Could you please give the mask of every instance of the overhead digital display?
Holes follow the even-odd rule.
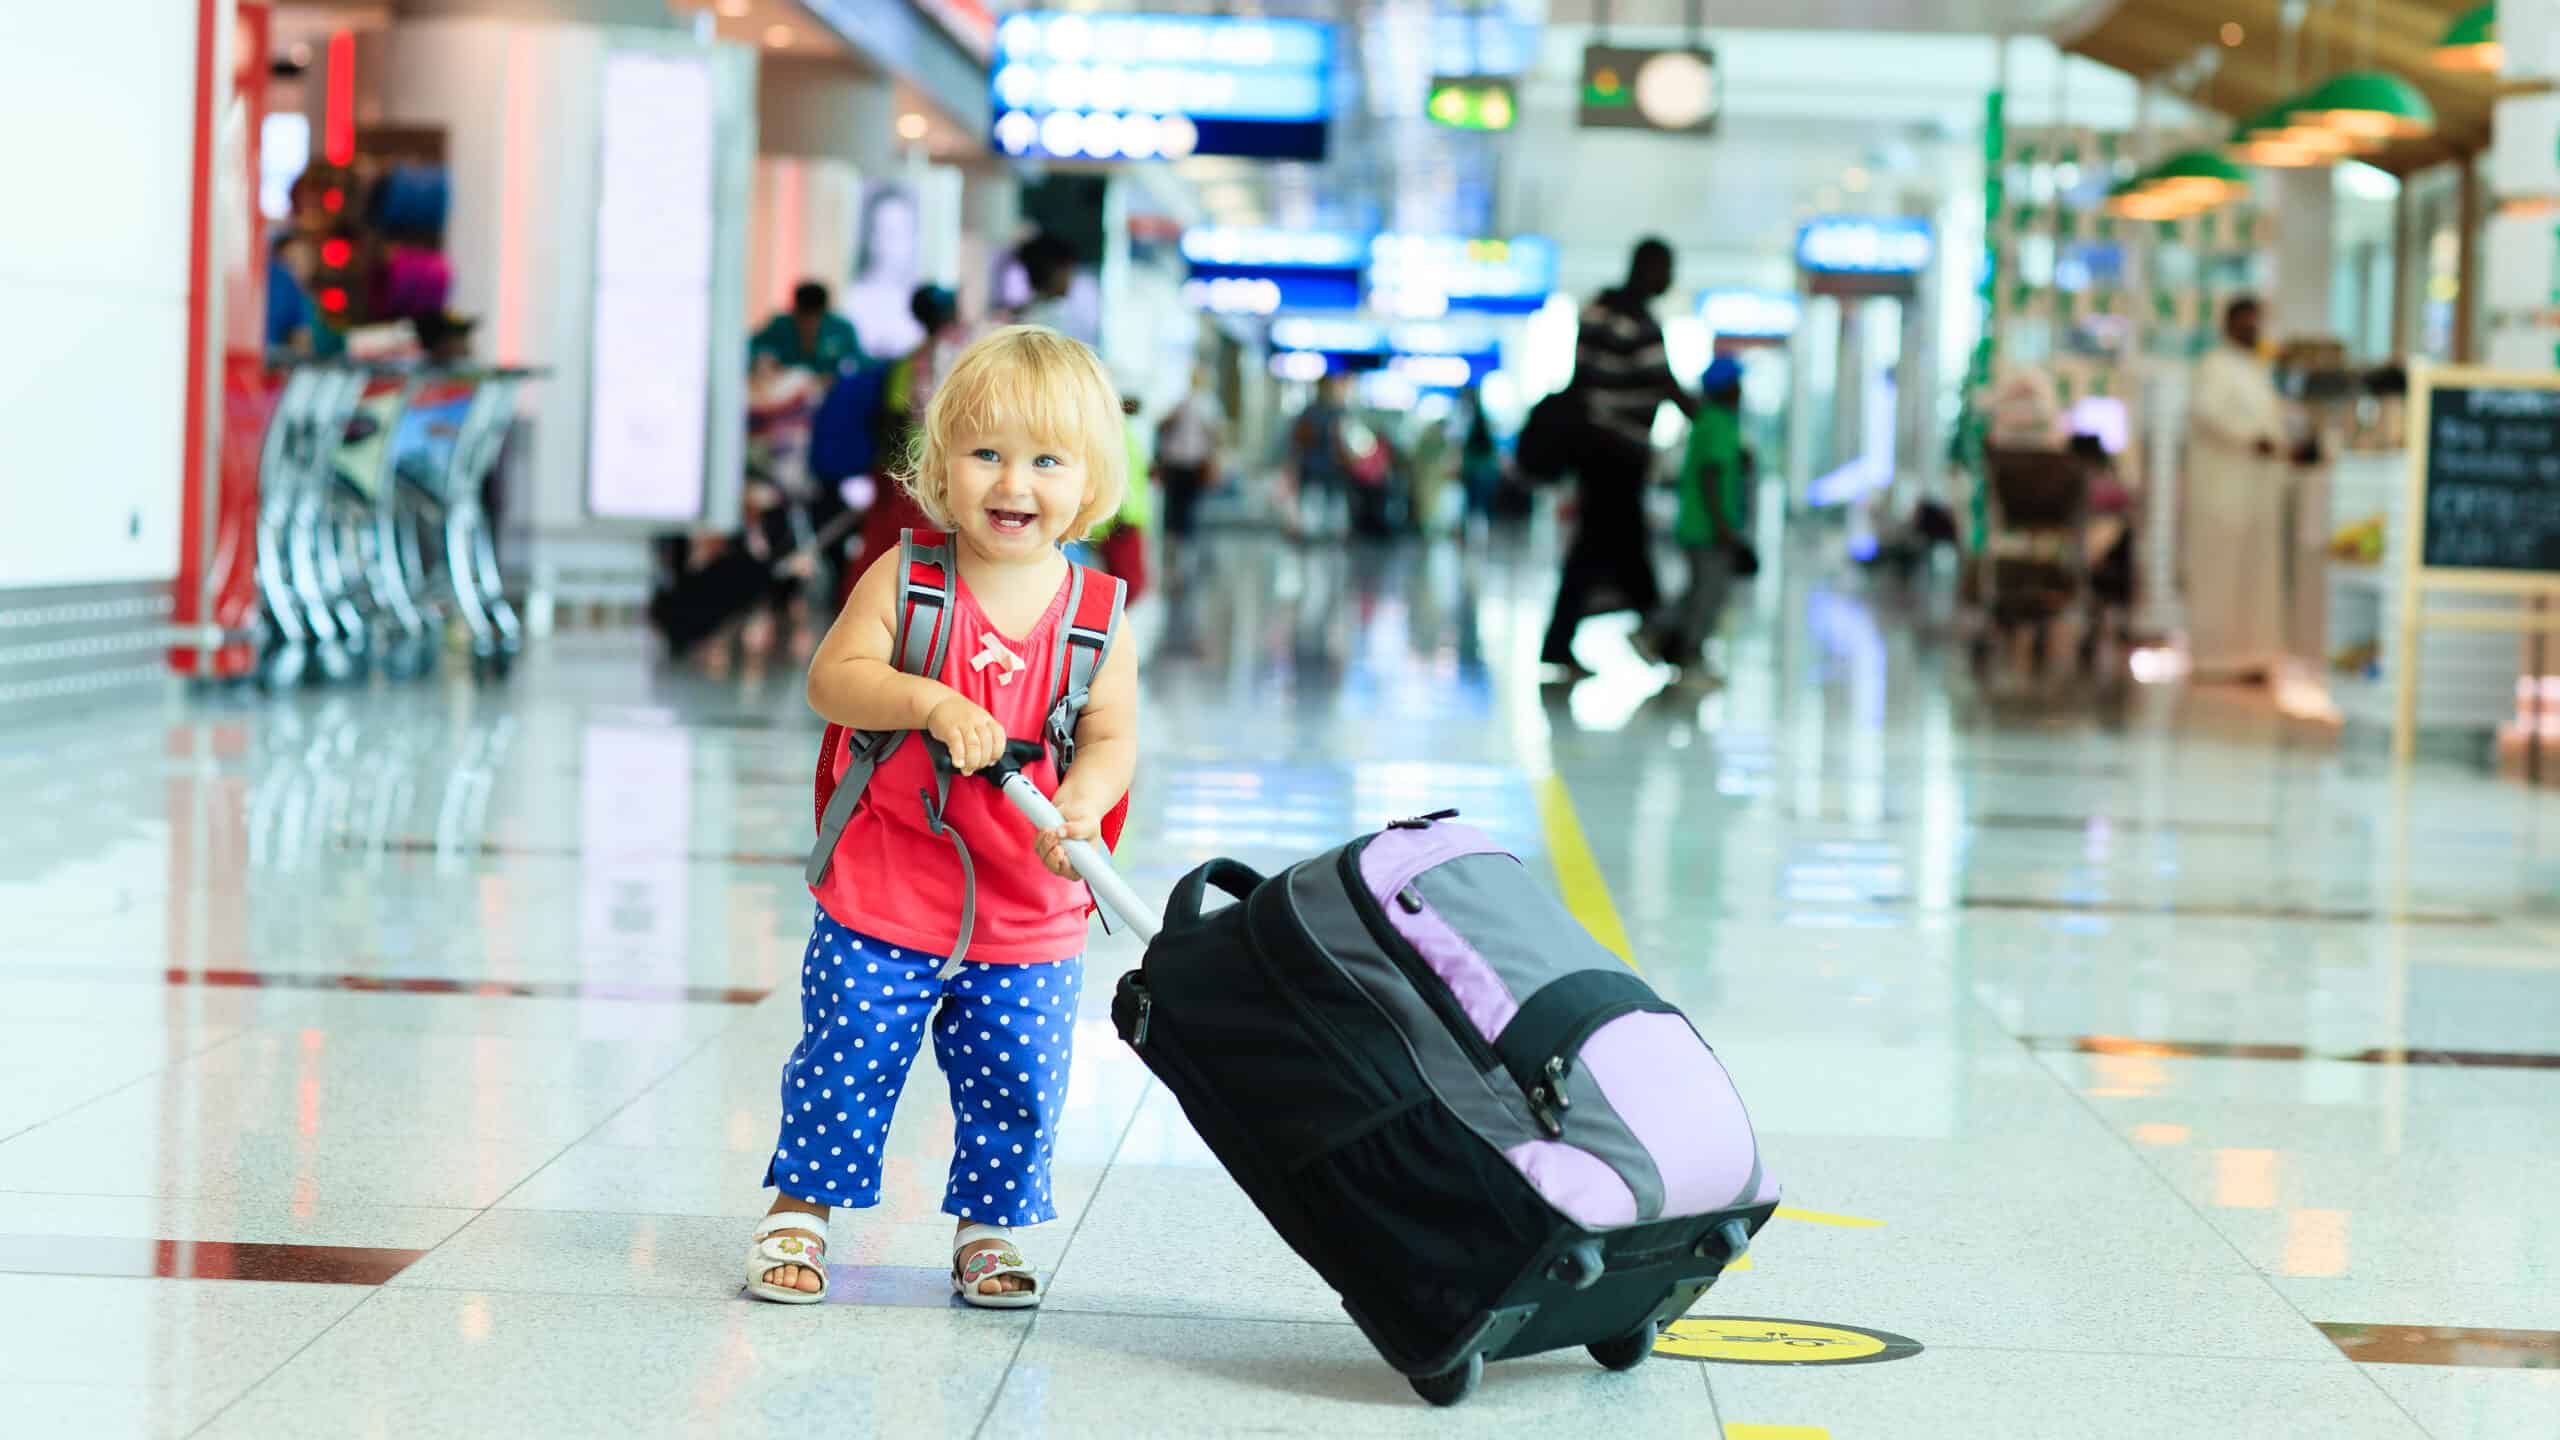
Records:
[[[1797,255],[1800,268],[1819,274],[1888,276],[1912,276],[1926,269],[1933,255],[1932,231],[1926,219],[1915,217],[1876,217],[1822,216],[1806,223],[1798,234]]]
[[[1558,264],[1555,242],[1543,236],[1496,238],[1386,234],[1372,241],[1370,279],[1372,304],[1391,317],[1426,319],[1453,312],[1524,314],[1536,312],[1557,286]]]
[[[1009,17],[998,27],[991,77],[994,141],[1001,153],[1019,157],[1107,160],[1177,158],[1197,154],[1302,160],[1323,159],[1332,104],[1333,26],[1324,22],[1256,17],[1028,12]]]
[[[1355,310],[1362,300],[1362,270],[1369,252],[1369,237],[1359,233],[1202,226],[1183,232],[1181,247],[1190,272],[1186,292],[1193,305],[1220,313],[1268,315],[1282,310]]]

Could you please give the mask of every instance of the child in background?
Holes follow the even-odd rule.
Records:
[[[749,1293],[766,1300],[808,1304],[826,1295],[826,1223],[833,1208],[878,1204],[887,1132],[909,1067],[929,1030],[959,1124],[944,1210],[956,1219],[953,1288],[970,1305],[1015,1309],[1040,1303],[1041,1282],[1014,1247],[1008,1229],[1054,1219],[1049,1169],[1066,1090],[1089,904],[1062,842],[1100,839],[1100,821],[1127,791],[1136,763],[1136,664],[1125,646],[1104,657],[1075,730],[1074,766],[1062,781],[1053,755],[1023,772],[1053,797],[1065,827],[1036,834],[991,785],[952,785],[943,817],[974,859],[975,923],[960,963],[946,961],[963,927],[969,880],[959,849],[932,828],[917,795],[934,784],[929,747],[911,736],[875,772],[813,892],[818,904],[803,973],[803,1037],[782,1071],[783,1122],[764,1182],[778,1191],[746,1262]],[[1085,346],[1047,330],[1015,326],[971,344],[936,388],[905,488],[952,541],[946,663],[934,678],[901,673],[893,659],[901,552],[873,560],[813,660],[807,690],[813,709],[855,731],[923,731],[942,743],[964,776],[997,761],[1010,738],[1041,737],[1058,685],[1072,567],[1059,548],[1119,508],[1127,481],[1123,414],[1107,374]]]
[[[1635,635],[1635,647],[1649,659],[1707,678],[1702,646],[1716,630],[1729,587],[1739,565],[1745,574],[1756,569],[1756,560],[1747,559],[1745,469],[1739,419],[1741,367],[1730,355],[1714,359],[1701,379],[1702,403],[1693,419],[1677,484],[1679,511],[1674,535],[1690,565],[1685,592]]]

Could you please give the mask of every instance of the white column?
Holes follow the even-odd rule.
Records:
[[[2550,216],[2527,204],[2517,213],[2495,213],[2485,224],[2486,261],[2478,268],[2485,291],[2483,309],[2487,332],[2482,359],[2495,368],[2541,372],[2560,362],[2560,327],[2549,322],[2555,294],[2560,294],[2560,242]],[[2560,94],[2525,94],[2502,99],[2496,103],[2489,176],[2493,203],[2560,201]],[[2497,30],[2507,58],[2502,79],[2511,84],[2546,81],[2560,74],[2560,15],[2545,5],[2501,5]]]
[[[2327,166],[2261,171],[2270,193],[2270,209],[2282,219],[2275,229],[2272,296],[2268,297],[2268,334],[2278,342],[2331,335],[2334,330],[2331,308],[2334,254],[2334,177]]]

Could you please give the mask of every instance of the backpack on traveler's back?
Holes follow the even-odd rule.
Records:
[[[1119,633],[1127,587],[1118,579],[1073,565],[1067,613],[1055,639],[1059,689],[1050,706],[1042,737],[1062,776],[1073,765],[1075,728]],[[912,676],[939,677],[947,654],[952,590],[956,582],[956,558],[950,537],[935,531],[909,530],[902,533],[892,654],[897,669]],[[810,887],[820,886],[830,868],[837,843],[859,805],[870,777],[914,731],[855,731],[834,722],[827,725],[815,774],[816,839],[803,871]],[[964,957],[974,925],[974,865],[965,842],[944,820],[953,776],[937,765],[934,790],[921,797],[929,831],[950,841],[962,861],[966,901],[949,961],[955,965]],[[1125,823],[1129,800],[1125,795],[1101,821],[1104,847],[1115,847]]]
[[[1532,407],[1517,438],[1514,457],[1516,471],[1536,483],[1552,483],[1572,471],[1589,427],[1587,404],[1580,392],[1569,387],[1544,397]]]

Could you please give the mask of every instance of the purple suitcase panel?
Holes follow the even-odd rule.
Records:
[[[1575,1062],[1574,1092],[1595,1095],[1623,1127],[1623,1137],[1598,1149],[1614,1153],[1631,1140],[1645,1158],[1621,1157],[1655,1171],[1643,1188],[1659,1192],[1659,1208],[1640,1202],[1626,1173],[1572,1135],[1510,1143],[1504,1157],[1561,1212],[1591,1229],[1624,1226],[1646,1218],[1701,1214],[1774,1196],[1774,1181],[1753,1185],[1757,1145],[1744,1107],[1724,1067],[1682,1016],[1641,1011],[1608,1021],[1586,1039]],[[1473,856],[1511,856],[1487,836],[1464,825],[1438,824],[1381,831],[1360,853],[1360,878],[1394,929],[1412,945],[1486,1044],[1496,1042],[1517,1013],[1524,995],[1553,979],[1599,962],[1617,964],[1560,912],[1553,919],[1569,936],[1537,923],[1501,930],[1491,915],[1466,914],[1474,940],[1431,902],[1410,910],[1398,898],[1430,872]]]
[[[1580,1052],[1579,1066],[1591,1076],[1620,1120],[1650,1154],[1661,1176],[1664,1215],[1700,1214],[1745,1202],[1741,1192],[1755,1169],[1756,1141],[1745,1110],[1727,1072],[1682,1016],[1643,1011],[1613,1019],[1593,1033]]]
[[[1446,986],[1487,1044],[1497,1037],[1518,1010],[1519,1000],[1494,966],[1468,941],[1431,910],[1408,911],[1396,897],[1424,872],[1461,857],[1480,854],[1507,855],[1491,838],[1469,827],[1437,823],[1422,828],[1390,829],[1377,835],[1363,850],[1360,863],[1362,878],[1395,929],[1414,945],[1432,971]]]

